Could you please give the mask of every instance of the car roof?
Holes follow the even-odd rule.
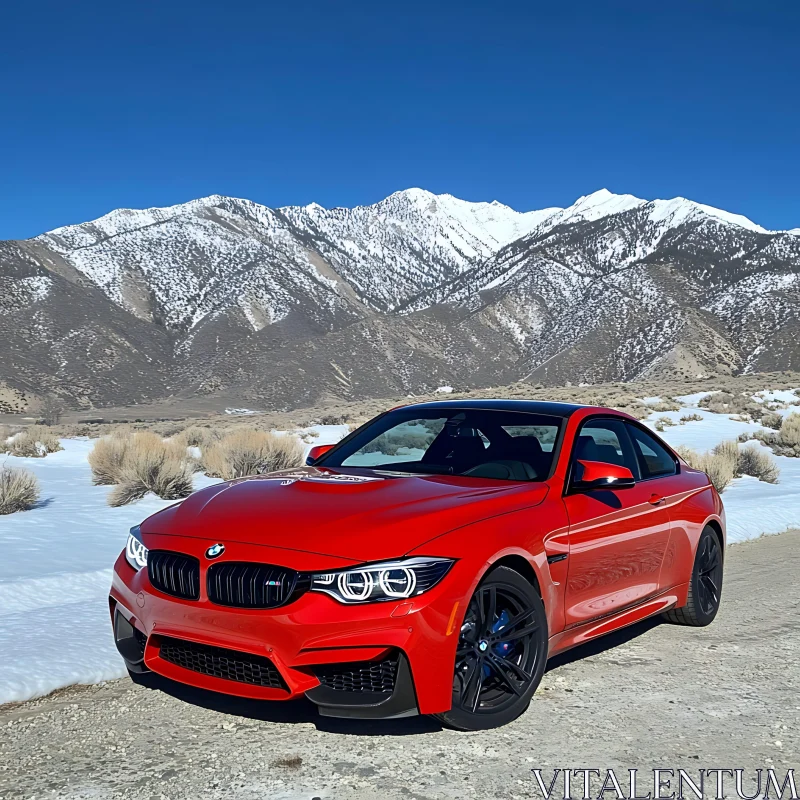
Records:
[[[577,404],[545,401],[528,400],[488,399],[456,400],[449,400],[435,401],[404,405],[391,410],[409,409],[432,410],[450,410],[454,409],[510,411],[541,414],[566,418],[580,409],[591,407]]]

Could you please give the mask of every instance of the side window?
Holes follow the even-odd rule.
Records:
[[[629,468],[635,477],[639,476],[639,470],[635,455],[631,450],[630,444],[626,435],[624,424],[621,420],[595,419],[587,422],[579,429],[573,452],[573,477],[579,480],[581,468],[576,462],[583,460],[609,463]]]
[[[520,438],[525,439],[532,437],[538,440],[538,444],[543,452],[550,453],[553,451],[559,428],[557,425],[513,425],[509,426],[501,426],[503,430],[513,438]]]
[[[655,438],[636,426],[629,424],[627,426],[640,467],[643,479],[673,475],[678,469],[672,456]]]

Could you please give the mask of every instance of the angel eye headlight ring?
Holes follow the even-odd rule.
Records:
[[[367,565],[346,570],[311,575],[310,590],[325,593],[345,604],[364,603],[413,598],[433,588],[447,573],[454,563],[454,559],[435,557],[414,557]]]
[[[361,602],[369,598],[373,588],[374,581],[370,572],[364,571],[348,571],[339,574],[337,583],[339,591],[346,600],[353,602]]]
[[[404,567],[399,568],[385,569],[380,571],[378,579],[380,587],[388,597],[405,598],[409,597],[413,595],[417,580],[415,570]]]
[[[125,553],[126,560],[131,567],[138,571],[147,566],[148,549],[143,542],[141,536],[140,526],[134,526],[130,531],[126,542]]]

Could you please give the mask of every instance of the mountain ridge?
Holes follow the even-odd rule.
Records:
[[[214,195],[163,208],[118,209],[89,222],[60,227],[23,242],[0,242],[0,334],[12,345],[0,352],[0,382],[31,395],[55,393],[84,406],[153,399],[168,395],[233,391],[283,406],[329,393],[351,397],[426,391],[438,385],[478,386],[523,379],[545,383],[626,380],[660,372],[733,372],[798,367],[800,239],[796,231],[768,231],[745,217],[682,198],[648,200],[598,189],[569,206],[519,212],[497,201],[476,203],[408,188],[372,205],[327,209],[318,204],[272,208],[245,199]],[[136,364],[132,377],[125,377],[125,361]]]

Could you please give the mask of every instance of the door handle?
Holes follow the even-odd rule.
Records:
[[[648,501],[651,505],[659,505],[665,502],[666,498],[660,495],[654,493],[650,497]]]

